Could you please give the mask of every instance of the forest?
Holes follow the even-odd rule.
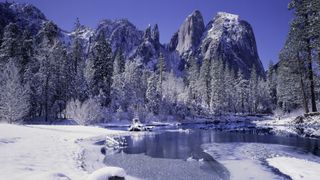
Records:
[[[49,122],[58,121],[62,119],[72,119],[82,124],[127,120],[137,117],[143,121],[167,121],[174,120],[181,121],[188,118],[219,116],[234,114],[248,115],[269,114],[276,112],[287,113],[303,107],[305,113],[318,112],[317,105],[320,93],[320,76],[319,72],[320,54],[320,35],[319,1],[313,0],[310,7],[308,1],[292,0],[288,8],[295,14],[284,46],[279,55],[279,60],[275,65],[271,62],[266,72],[258,73],[254,64],[250,69],[250,73],[243,72],[241,68],[233,68],[225,60],[223,54],[212,56],[208,58],[194,55],[184,56],[186,63],[181,73],[177,73],[171,68],[167,68],[167,59],[166,51],[158,51],[156,57],[156,62],[152,68],[146,67],[142,59],[133,56],[129,57],[121,47],[112,48],[104,30],[96,31],[90,39],[90,46],[86,45],[80,35],[83,28],[78,18],[74,25],[71,43],[63,43],[60,36],[60,29],[51,21],[46,21],[35,34],[30,28],[23,28],[17,23],[9,23],[3,27],[0,44],[0,67],[1,71],[0,82],[0,111],[1,121],[13,123],[40,121]],[[158,26],[151,30],[149,26],[144,33],[143,38],[151,41],[159,38]],[[11,3],[2,3],[2,9],[9,7]]]

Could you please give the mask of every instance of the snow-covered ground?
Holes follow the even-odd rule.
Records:
[[[83,126],[39,125],[28,125],[28,126],[4,124],[0,124],[0,160],[1,164],[0,169],[0,179],[4,179],[8,180],[15,179],[30,179],[34,180],[41,179],[86,179],[90,173],[96,169],[91,169],[91,172],[84,168],[94,162],[83,162],[83,151],[82,140],[98,136],[115,135],[120,135],[127,132],[121,131],[109,130],[97,127]],[[100,174],[104,171],[101,169]]]
[[[210,143],[202,146],[205,151],[225,166],[230,172],[230,179],[244,180],[249,179],[286,179],[281,174],[277,174],[272,167],[278,169],[281,173],[286,175],[293,179],[302,179],[315,180],[319,179],[320,159],[319,157],[306,153],[302,150],[287,146],[271,144],[251,143]]]
[[[275,158],[271,158],[267,159],[268,164],[276,168],[281,172],[289,176],[294,180],[306,179],[309,180],[318,180],[320,177],[320,164],[315,162],[309,161],[304,159],[300,159],[289,157],[273,157]]]
[[[57,180],[58,179],[96,179],[103,178],[114,175],[125,175],[126,179],[137,179],[131,175],[148,179],[157,178],[157,179],[174,177],[178,178],[189,177],[206,177],[210,178],[212,174],[202,170],[204,163],[203,159],[196,160],[191,157],[185,160],[179,159],[175,159],[153,158],[143,154],[129,154],[121,153],[109,154],[105,156],[100,153],[102,145],[93,144],[103,140],[110,143],[112,147],[120,146],[118,141],[113,140],[127,135],[131,135],[139,139],[143,139],[146,133],[150,135],[151,132],[144,132],[130,133],[126,131],[111,130],[97,127],[87,126],[55,125],[20,125],[0,124],[0,179],[30,179],[34,180],[51,179]],[[270,144],[252,143],[209,143],[201,146],[203,150],[224,166],[230,173],[230,179],[281,179],[285,178],[274,169],[277,169],[282,173],[293,179],[317,179],[320,175],[318,170],[320,169],[320,158],[296,147]],[[189,133],[193,131],[177,129],[178,132]],[[109,152],[122,152],[115,150]],[[170,132],[174,130],[166,130]]]
[[[252,122],[258,127],[267,127],[272,128],[272,132],[279,135],[296,135],[304,137],[307,137],[320,138],[320,114],[310,114],[306,116],[304,114],[302,110],[298,110],[287,114],[275,113],[275,115],[274,116],[266,117],[262,120],[257,120]]]

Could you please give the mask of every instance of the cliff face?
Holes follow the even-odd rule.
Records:
[[[208,58],[212,60],[221,59],[237,71],[241,69],[248,77],[253,66],[255,66],[259,75],[264,77],[265,73],[257,51],[256,43],[253,31],[249,23],[240,19],[238,15],[220,12],[212,19],[204,29],[203,26],[203,21],[200,13],[195,13],[195,12],[187,17],[185,21],[179,29],[178,33],[174,35],[170,43],[169,48],[171,50],[176,50],[180,54],[182,58],[187,58],[190,56],[194,56],[200,59]]]
[[[192,14],[188,16],[180,27],[177,34],[176,41],[175,43],[173,42],[172,44],[176,44],[176,45],[175,49],[178,51],[180,55],[184,55],[183,54],[193,50],[198,46],[201,40],[201,37],[203,33],[205,28],[203,18],[201,14],[198,10],[197,10],[192,13]],[[175,40],[174,38],[173,41]]]

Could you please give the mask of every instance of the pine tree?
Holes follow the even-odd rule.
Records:
[[[199,95],[197,85],[198,87],[199,69],[197,59],[193,57],[190,57],[189,61],[188,59],[187,74],[187,83],[189,87],[191,92],[190,92],[191,97],[189,98],[193,101],[191,102],[197,104],[199,99],[198,97]]]
[[[159,93],[160,91],[160,95],[162,98],[162,85],[165,68],[165,60],[162,53],[160,53],[157,65],[157,72],[159,76],[158,87],[157,86]]]
[[[248,99],[249,93],[248,95],[249,89],[249,82],[245,77],[244,73],[240,70],[239,70],[237,75],[236,84],[236,90],[237,96],[236,94],[237,104],[236,102],[237,106],[238,112],[242,112],[243,113],[248,112]]]
[[[94,72],[92,80],[92,96],[96,96],[100,95],[102,97],[101,101],[101,105],[103,106],[107,106],[110,104],[111,100],[111,89],[112,83],[113,65],[112,52],[110,47],[105,37],[105,34],[102,30],[98,35],[96,41],[92,50],[92,56]]]
[[[27,77],[30,75],[33,64],[34,50],[34,45],[33,38],[29,30],[24,30],[22,35],[21,46],[21,70],[20,72],[22,80],[23,83],[27,83],[28,80],[30,80],[30,77]]]
[[[17,64],[21,61],[21,35],[22,33],[19,28],[15,23],[9,23],[4,29],[4,31],[1,45],[0,50],[0,65],[4,66],[4,64],[8,62],[9,58],[14,58],[10,60],[15,60]]]
[[[121,48],[116,51],[116,56],[115,56],[113,68],[114,68],[113,71],[113,75],[117,75],[123,73],[125,69],[125,60],[122,49]]]
[[[147,86],[146,95],[147,103],[146,105],[148,110],[154,114],[158,114],[159,112],[160,99],[160,95],[157,89],[157,85],[158,79],[157,77],[153,72],[149,78],[148,77]]]
[[[255,113],[257,112],[258,100],[258,78],[255,66],[253,66],[251,70],[251,73],[249,83],[249,95],[250,111],[251,113]]]
[[[276,73],[274,67],[274,65],[272,61],[270,61],[269,64],[267,76],[267,80],[268,88],[269,95],[271,99],[270,100],[272,105],[272,109],[274,109],[276,107],[277,103],[277,93],[276,89],[277,85],[277,82],[276,77],[277,79]]]
[[[72,45],[72,56],[73,66],[73,70],[77,75],[78,67],[79,63],[83,61],[83,46],[81,41],[80,36],[81,25],[79,20],[77,17],[74,27],[74,32],[75,32]]]
[[[319,10],[320,4],[319,0],[291,0],[289,5],[289,9],[295,9],[295,18],[291,25],[291,31],[298,31],[298,35],[301,41],[304,45],[302,50],[305,51],[306,55],[305,59],[307,67],[308,73],[308,79],[310,83],[309,88],[310,91],[311,107],[312,112],[317,112],[316,101],[314,82],[313,61],[313,55],[312,53],[317,43],[316,39],[318,38],[319,34],[319,30],[317,30],[317,15],[319,15]]]
[[[27,85],[23,86],[20,81],[19,70],[12,59],[5,66],[3,71],[0,74],[0,118],[6,122],[12,123],[17,122],[23,120],[23,118],[27,116],[29,112],[29,95],[28,91],[29,89]]]
[[[215,60],[213,60],[211,64],[211,95],[210,104],[211,109],[214,114],[220,114],[224,112],[225,108],[225,99],[224,76],[224,71],[223,62],[219,59]]]
[[[198,85],[200,95],[201,95],[202,104],[210,108],[210,95],[211,91],[210,84],[211,79],[210,74],[210,59],[207,58],[203,60],[200,70],[199,81],[199,87]]]
[[[55,80],[55,73],[56,67],[55,69],[56,64],[54,55],[55,55],[56,46],[58,46],[58,42],[57,37],[58,33],[58,29],[56,25],[49,21],[49,22],[45,23],[43,27],[39,32],[36,37],[36,42],[37,46],[36,48],[35,57],[39,64],[38,70],[34,76],[32,82],[33,89],[33,93],[32,98],[37,98],[36,103],[32,104],[37,107],[32,108],[38,111],[38,116],[44,117],[45,121],[48,121],[50,117],[55,116],[55,115],[51,113],[54,102],[55,96],[56,87]]]
[[[224,81],[225,87],[225,91],[226,95],[225,99],[226,103],[227,111],[236,113],[237,112],[236,103],[236,87],[235,89],[236,83],[236,79],[235,74],[233,69],[227,66],[225,69],[225,83]]]

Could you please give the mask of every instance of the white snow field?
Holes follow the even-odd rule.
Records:
[[[278,169],[282,173],[287,175],[294,179],[317,180],[320,176],[320,158],[293,147],[273,144],[251,143],[212,143],[210,144],[205,144],[201,147],[215,159],[224,165],[230,172],[230,179],[238,180],[257,179],[284,179],[281,175],[275,174],[271,167]],[[294,157],[296,158],[289,158]]]
[[[20,179],[41,180],[50,179],[54,180],[67,179],[86,179],[91,172],[87,172],[83,166],[89,166],[84,164],[82,155],[83,149],[79,140],[83,139],[92,138],[97,136],[116,135],[123,134],[126,132],[105,129],[97,127],[83,126],[42,125],[28,125],[28,126],[4,124],[0,124],[0,160],[1,164],[0,169],[0,179],[11,180]],[[94,174],[104,175],[108,175],[119,172],[124,173],[120,170],[114,172],[105,168]],[[92,162],[84,162],[89,164]]]
[[[275,158],[271,158],[267,159],[268,164],[276,168],[281,172],[289,176],[294,180],[298,180],[302,179],[307,180],[318,180],[320,177],[320,164],[315,162],[309,161],[304,159],[300,159],[289,157],[273,157]]]

